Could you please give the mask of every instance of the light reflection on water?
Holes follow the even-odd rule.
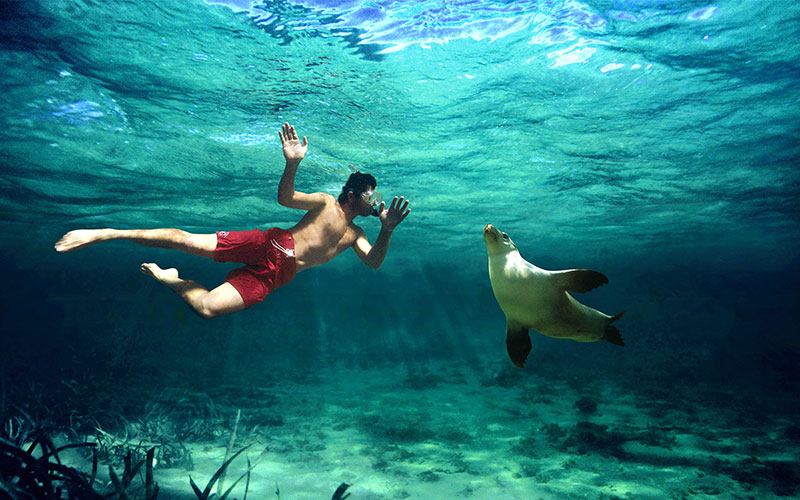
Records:
[[[276,130],[287,120],[308,136],[312,147],[297,180],[308,190],[337,190],[352,163],[377,176],[388,194],[413,195],[415,224],[406,225],[404,242],[426,247],[428,234],[447,232],[447,247],[472,248],[474,235],[461,227],[479,227],[491,220],[526,239],[562,226],[575,241],[608,241],[605,225],[626,225],[625,248],[634,249],[645,241],[720,241],[734,238],[768,242],[798,234],[792,220],[796,173],[790,165],[797,149],[790,139],[796,128],[796,51],[785,50],[797,9],[694,1],[458,2],[328,2],[305,0],[301,2],[229,2],[186,9],[181,4],[111,4],[107,10],[81,4],[44,4],[5,24],[41,42],[41,50],[5,51],[2,127],[9,206],[20,192],[36,192],[27,212],[9,211],[11,221],[36,217],[36,208],[72,220],[95,215],[80,197],[51,199],[49,189],[80,194],[88,172],[107,184],[105,203],[122,212],[134,204],[147,225],[208,224],[201,207],[222,220],[282,219],[292,217],[273,204],[256,205],[239,196],[244,192],[274,193],[282,161]],[[507,207],[536,207],[530,218]],[[167,212],[147,201],[166,196]],[[487,194],[505,192],[501,200]]]
[[[591,38],[591,34],[602,35],[609,31],[610,20],[632,22],[660,15],[683,13],[694,6],[672,0],[614,1],[611,6],[596,6],[573,0],[535,2],[530,0],[513,2],[462,0],[453,2],[388,0],[377,2],[334,2],[323,0],[300,0],[293,2],[248,3],[241,0],[205,0],[209,4],[226,6],[238,13],[244,12],[257,24],[272,32],[312,31],[334,36],[357,35],[358,45],[379,45],[381,54],[396,52],[414,44],[427,49],[431,44],[445,44],[453,40],[467,38],[492,41],[527,30],[532,32],[531,43],[547,45],[570,42],[581,36],[579,44],[565,49],[576,54],[560,57],[554,67],[585,62],[596,52],[584,46],[598,42]],[[690,11],[687,19],[706,20],[715,15],[716,6],[708,5]]]

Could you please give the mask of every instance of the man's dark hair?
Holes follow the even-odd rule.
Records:
[[[344,204],[347,200],[347,194],[350,190],[357,196],[359,196],[366,191],[368,186],[372,186],[374,190],[377,186],[376,179],[370,174],[366,174],[359,172],[355,172],[351,174],[338,197],[339,204]]]

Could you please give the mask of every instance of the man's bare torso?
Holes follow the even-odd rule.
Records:
[[[358,235],[359,230],[358,226],[348,222],[342,209],[334,197],[328,195],[325,204],[318,208],[308,211],[296,225],[289,229],[295,241],[296,272],[326,263],[345,250],[352,247]]]

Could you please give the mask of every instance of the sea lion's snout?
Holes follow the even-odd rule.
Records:
[[[483,230],[483,235],[486,242],[496,242],[498,239],[498,230],[493,226],[491,224],[487,224]]]

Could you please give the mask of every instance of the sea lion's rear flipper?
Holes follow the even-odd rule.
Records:
[[[610,318],[604,332],[604,340],[608,341],[616,345],[623,346],[625,345],[619,330],[615,327],[610,324],[621,318],[625,313],[625,311],[623,311]]]
[[[507,331],[506,340],[508,353],[513,364],[519,368],[523,368],[526,359],[532,348],[532,344],[529,334],[529,329],[521,324],[511,320],[507,320]]]
[[[600,272],[586,269],[571,269],[573,270],[559,271],[555,272],[553,276],[559,286],[564,290],[577,293],[585,293],[593,289],[608,283],[608,278]]]
[[[351,494],[345,494],[346,490],[352,485],[345,483],[341,483],[334,493],[331,500],[342,500],[349,497]]]

